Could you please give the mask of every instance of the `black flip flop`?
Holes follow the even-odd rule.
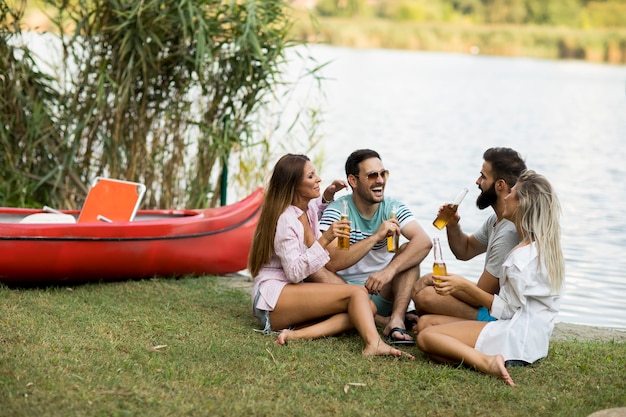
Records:
[[[407,330],[401,328],[395,327],[390,330],[390,331],[388,336],[384,336],[384,339],[388,344],[393,345],[407,345],[411,346],[415,345],[415,341],[413,340],[409,340],[397,339],[392,337],[393,333],[397,332],[403,334],[408,334]]]

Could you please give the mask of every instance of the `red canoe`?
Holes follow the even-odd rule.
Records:
[[[112,281],[160,276],[173,276],[233,273],[245,269],[253,234],[259,219],[260,209],[264,196],[260,187],[253,194],[234,204],[216,208],[193,210],[139,210],[132,222],[104,222],[63,224],[19,223],[25,216],[43,212],[36,209],[0,208],[0,282],[11,284],[59,283],[101,281]],[[79,215],[78,211],[62,211],[75,217]]]

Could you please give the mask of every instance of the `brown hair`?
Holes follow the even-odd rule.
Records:
[[[351,153],[347,159],[345,165],[345,170],[346,176],[353,175],[357,176],[359,173],[359,164],[367,159],[374,158],[381,159],[379,154],[375,151],[370,149],[360,149]]]
[[[486,150],[483,155],[483,159],[491,164],[492,171],[495,181],[502,179],[507,183],[509,189],[514,186],[519,176],[526,170],[526,166],[524,160],[518,152],[510,148],[502,147],[494,147]]]
[[[280,158],[274,167],[272,175],[267,188],[260,216],[259,222],[254,234],[248,262],[248,268],[253,278],[257,275],[264,264],[269,261],[274,252],[274,242],[278,218],[293,201],[296,188],[303,179],[304,164],[310,159],[305,155],[295,154],[286,154]]]

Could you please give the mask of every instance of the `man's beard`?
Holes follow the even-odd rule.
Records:
[[[481,192],[481,194],[477,197],[476,204],[479,209],[482,210],[495,204],[497,200],[497,196],[495,188],[495,182],[490,188],[486,190]]]

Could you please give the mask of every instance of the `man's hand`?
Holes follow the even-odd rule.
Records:
[[[382,240],[389,236],[393,236],[395,234],[400,234],[400,224],[397,219],[389,219],[382,222],[378,228],[375,234],[378,242]]]
[[[383,287],[392,281],[395,275],[395,273],[388,268],[383,269],[370,275],[367,280],[365,284],[366,288],[370,294],[377,294],[382,291]]]

